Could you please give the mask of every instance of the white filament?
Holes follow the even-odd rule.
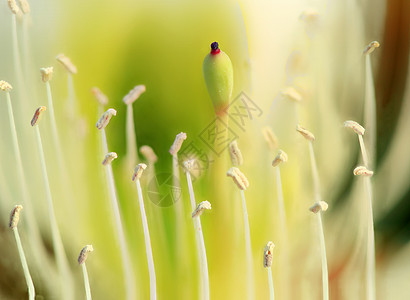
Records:
[[[17,227],[12,228],[14,234],[21,262],[23,269],[26,282],[28,288],[29,300],[34,300],[35,298],[35,290],[33,282],[31,277],[26,259],[22,245],[18,231]]]
[[[248,215],[246,204],[246,202],[245,195],[243,190],[240,190],[241,197],[242,203],[243,215],[244,223],[245,239],[246,253],[247,273],[247,298],[250,299],[254,299],[254,285],[253,266],[252,253],[251,244],[250,231]]]
[[[152,250],[149,232],[148,224],[144,206],[143,196],[139,179],[137,178],[136,183],[140,208],[141,216],[143,227],[145,242],[146,252],[149,272],[150,284],[150,300],[156,300],[156,278]]]
[[[200,263],[201,274],[202,280],[202,291],[201,295],[203,300],[209,300],[209,278],[207,260],[205,245],[201,226],[200,217],[194,217],[193,220],[194,227],[197,244],[198,252]],[[194,194],[191,177],[189,172],[187,170],[186,174],[192,211],[194,211],[196,207],[195,195]]]

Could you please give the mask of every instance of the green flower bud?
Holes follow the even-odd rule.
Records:
[[[231,61],[228,55],[219,49],[219,45],[216,41],[211,44],[211,51],[205,58],[203,64],[203,73],[208,92],[213,103],[216,115],[223,114],[225,109],[229,104],[233,88],[233,69]]]

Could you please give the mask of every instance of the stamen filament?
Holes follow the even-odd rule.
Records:
[[[17,170],[23,202],[25,206],[26,210],[27,222],[27,228],[31,238],[32,244],[31,250],[35,259],[34,259],[43,277],[49,276],[48,272],[50,271],[48,263],[45,260],[45,251],[43,252],[40,250],[44,250],[39,231],[35,218],[32,205],[31,199],[28,188],[26,178],[23,167],[22,158],[18,138],[15,122],[10,93],[6,92],[8,112],[13,148],[17,166]]]
[[[274,300],[275,296],[274,298],[274,288],[273,283],[272,272],[271,267],[268,267],[267,270],[268,274],[269,290],[270,300]]]
[[[90,252],[94,251],[92,245],[86,245],[81,251],[79,256],[78,259],[78,263],[81,265],[83,274],[84,283],[86,295],[86,299],[89,300],[91,300],[92,299],[91,292],[88,275],[85,262],[86,262],[88,255]]]
[[[16,242],[20,259],[22,266],[27,286],[28,290],[29,300],[34,300],[35,298],[35,289],[29,270],[27,262],[22,245],[17,226],[19,217],[20,210],[22,209],[22,206],[18,205],[13,209],[12,213],[11,218],[15,220],[10,220],[10,226],[13,232]]]
[[[321,253],[322,275],[323,300],[329,300],[329,293],[328,274],[327,259],[326,254],[325,241],[321,216],[322,210],[316,212],[317,218],[320,243]],[[321,203],[320,184],[317,165],[313,147],[314,135],[307,131],[310,135],[305,136],[305,133],[300,133],[307,139],[309,146],[309,150],[311,165],[313,182],[314,186],[314,198],[316,203]]]
[[[322,216],[321,218],[322,211],[319,211],[316,215],[318,224],[319,234],[320,244],[321,254],[322,276],[323,294],[323,298],[324,300],[328,300],[329,298],[328,276],[327,259],[326,251],[325,240],[322,221]]]
[[[126,137],[127,160],[130,165],[135,165],[139,160],[137,148],[136,134],[135,129],[133,110],[132,103],[128,104],[127,104]]]
[[[243,216],[244,222],[245,244],[246,248],[247,278],[247,299],[254,299],[254,286],[253,265],[252,252],[251,245],[250,230],[248,214],[246,205],[246,201],[245,197],[244,190],[240,189],[240,193],[242,202]]]
[[[117,234],[119,238],[120,247],[123,267],[125,284],[126,284],[126,300],[134,300],[136,297],[135,283],[134,274],[133,274],[130,256],[127,247],[125,236],[120,213],[114,180],[114,178],[111,164],[108,164],[105,166],[106,170],[107,184],[108,186],[115,222],[117,229]],[[101,129],[102,135],[105,138],[105,130]],[[106,140],[105,142],[105,147],[107,147]]]
[[[34,125],[36,135],[38,150],[40,156],[40,160],[42,173],[48,208],[49,218],[51,229],[52,238],[54,251],[56,256],[57,264],[61,276],[62,298],[65,299],[74,299],[73,290],[73,285],[64,248],[59,231],[57,222],[54,210],[52,196],[50,187],[48,177],[44,153],[41,138],[40,132],[38,124]]]
[[[204,239],[201,226],[200,217],[193,217],[193,222],[197,244],[198,252],[200,263],[201,274],[202,284],[202,289],[201,296],[202,294],[202,299],[207,300],[209,299],[209,280],[207,259],[205,246]],[[187,170],[186,173],[188,187],[191,204],[192,211],[196,210],[196,204],[194,192],[192,182],[191,176],[189,170]]]
[[[117,196],[115,185],[113,172],[111,163],[107,163],[105,166],[107,183],[112,207],[119,240],[122,261],[123,267],[124,277],[126,292],[126,300],[134,300],[136,296],[135,281],[135,277],[131,266],[131,262],[130,255],[128,250],[121,218]],[[97,122],[96,126],[101,132],[101,144],[104,153],[108,153],[108,148],[106,136],[105,131],[105,127],[108,125],[111,118],[116,115],[117,112],[113,109],[108,109]]]
[[[87,300],[91,300],[92,299],[90,285],[87,271],[86,264],[84,263],[82,264],[81,265],[83,274],[83,278],[85,287],[86,297]]]
[[[371,181],[371,177],[366,176],[363,178],[365,191],[367,198],[367,248],[366,263],[367,299],[372,300],[376,299],[375,276],[375,246],[374,229],[373,210],[372,206],[373,200],[372,186]],[[363,162],[365,167],[369,168],[369,160],[366,149],[364,141],[362,135],[358,135],[362,156]],[[365,57],[369,57],[368,55]]]
[[[366,142],[369,148],[369,155],[370,159],[369,162],[373,167],[376,154],[376,140],[377,132],[376,109],[376,104],[374,83],[371,64],[370,55],[365,55],[366,72],[365,79],[365,89],[364,112],[364,126],[367,131],[366,138]]]
[[[150,299],[153,300],[157,299],[156,290],[156,278],[152,250],[149,232],[148,224],[144,206],[143,197],[142,191],[139,178],[136,181],[137,190],[140,207],[141,217],[143,226],[146,251],[148,265],[150,282]]]

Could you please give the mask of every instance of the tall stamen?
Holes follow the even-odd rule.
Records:
[[[135,128],[133,108],[133,104],[140,96],[140,95],[146,91],[145,85],[137,85],[123,98],[123,102],[127,105],[126,133],[126,138],[127,158],[128,164],[133,165],[139,160],[138,156],[136,135]]]
[[[368,146],[369,154],[369,163],[373,168],[376,155],[377,139],[376,141],[377,133],[376,106],[375,90],[370,54],[377,48],[381,46],[378,41],[373,41],[367,45],[363,52],[365,56],[365,88],[364,111],[364,127],[368,130],[368,134],[366,136],[366,143]]]
[[[49,218],[52,236],[53,246],[57,262],[57,266],[61,277],[62,299],[73,299],[74,295],[73,284],[66,255],[64,249],[55,214],[50,186],[47,171],[46,162],[39,127],[39,121],[46,110],[46,106],[41,106],[36,110],[30,124],[35,128],[38,151],[40,158],[41,168],[46,196],[47,201]]]
[[[115,221],[117,233],[119,240],[123,268],[126,293],[126,300],[134,300],[136,296],[135,277],[131,265],[131,258],[128,250],[121,218],[115,185],[113,172],[111,163],[115,157],[114,153],[110,153],[105,165],[107,184]],[[116,110],[110,108],[103,114],[96,124],[97,129],[101,130],[103,152],[108,153],[108,146],[105,131],[106,126],[108,125],[112,117],[116,115]]]
[[[265,247],[263,253],[263,264],[264,268],[266,268],[268,272],[269,292],[270,296],[270,300],[274,300],[274,288],[273,283],[272,272],[271,267],[273,259],[273,250],[275,246],[273,242],[269,241]]]
[[[22,157],[16,128],[15,121],[11,99],[10,92],[12,90],[12,86],[8,82],[0,81],[0,89],[6,93],[7,104],[10,128],[14,153],[17,167],[17,172],[19,179],[18,181],[20,185],[21,195],[26,208],[27,224],[27,229],[31,238],[32,246],[30,249],[32,252],[34,257],[34,261],[39,269],[41,274],[44,279],[50,275],[51,270],[47,259],[46,258],[46,250],[42,242],[37,223],[35,219],[33,208],[29,191],[23,166]]]
[[[20,205],[16,205],[11,212],[9,224],[9,228],[11,228],[13,232],[16,242],[20,259],[22,266],[27,286],[28,290],[29,300],[34,300],[35,298],[35,290],[34,286],[29,270],[27,262],[22,245],[20,237],[18,231],[17,226],[19,221],[20,213],[20,211],[24,208]]]
[[[86,300],[90,300],[92,299],[90,286],[87,269],[85,263],[88,257],[88,254],[94,251],[92,245],[86,245],[81,251],[78,258],[78,262],[81,266],[82,267],[83,277],[86,295]]]
[[[200,266],[202,283],[202,289],[201,296],[202,294],[202,299],[207,300],[209,299],[209,278],[206,251],[202,229],[201,225],[200,216],[199,210],[202,210],[202,208],[198,208],[196,204],[195,196],[192,183],[191,175],[190,173],[195,163],[192,159],[183,163],[185,167],[188,187],[191,204],[193,222],[197,244],[199,258],[200,262]],[[211,207],[201,202],[203,206]]]
[[[157,299],[156,284],[156,279],[154,263],[150,237],[147,218],[145,211],[143,196],[140,181],[143,172],[148,166],[144,164],[138,164],[135,169],[132,178],[132,180],[136,182],[138,197],[140,208],[141,218],[143,227],[145,243],[147,259],[149,273],[150,283],[150,299],[153,300]]]
[[[8,0],[8,5],[11,11],[12,15],[12,44],[13,60],[14,70],[18,86],[21,87],[25,87],[25,85],[22,67],[20,53],[20,48],[18,36],[17,25],[17,16],[21,14],[20,8],[18,6],[15,0]],[[21,92],[23,100],[26,100],[26,93],[24,88],[23,88]],[[24,106],[19,109],[24,110]]]
[[[312,212],[316,213],[320,244],[321,252],[322,276],[323,300],[329,300],[329,293],[328,272],[326,251],[321,212],[327,209],[327,204],[321,199],[320,184],[319,174],[313,147],[313,143],[315,140],[315,136],[309,131],[301,126],[297,126],[296,130],[306,139],[309,145],[309,150],[314,188],[314,193],[315,205],[311,209]],[[320,210],[312,209],[317,204],[322,204],[326,209]]]
[[[50,117],[51,125],[51,129],[53,142],[57,158],[58,168],[61,175],[62,184],[66,190],[67,195],[70,191],[69,177],[67,173],[67,169],[62,148],[58,131],[53,102],[51,89],[50,82],[53,76],[53,67],[47,67],[45,68],[41,68],[40,71],[41,77],[46,86],[48,105],[48,109]]]
[[[249,182],[244,174],[236,167],[232,167],[227,171],[227,176],[232,178],[234,182],[237,186],[239,188],[242,202],[243,215],[244,223],[244,230],[246,250],[247,272],[246,270],[247,275],[246,279],[247,283],[247,299],[254,299],[254,287],[253,266],[252,253],[250,231],[248,213],[246,205],[246,201],[244,192],[249,186]]]
[[[344,124],[345,127],[353,129],[358,136],[364,166],[356,167],[353,172],[355,176],[363,176],[363,182],[366,195],[367,207],[367,243],[366,266],[366,279],[367,285],[366,290],[367,300],[373,300],[376,298],[376,290],[375,283],[376,278],[375,244],[374,230],[373,209],[373,193],[372,189],[371,176],[373,176],[373,171],[368,169],[371,162],[368,155],[363,137],[365,132],[365,129],[355,121],[346,121]]]

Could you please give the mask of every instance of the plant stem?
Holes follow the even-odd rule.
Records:
[[[85,287],[86,297],[87,300],[91,300],[92,299],[90,286],[89,281],[88,275],[85,262],[81,264],[83,275],[84,283]]]
[[[274,288],[273,283],[272,272],[271,267],[268,267],[267,270],[268,274],[269,288],[270,300],[274,300]]]
[[[26,259],[22,245],[18,231],[17,227],[12,228],[14,234],[21,262],[23,269],[26,282],[28,288],[29,300],[34,300],[35,298],[35,290],[33,282],[31,277]]]
[[[250,229],[247,209],[245,195],[243,190],[240,190],[241,197],[242,201],[243,216],[244,220],[245,242],[246,250],[247,272],[247,298],[250,299],[254,299],[254,283],[253,268],[252,251],[251,246]]]
[[[57,222],[54,210],[52,197],[48,177],[43,148],[41,138],[39,127],[37,124],[35,127],[38,150],[40,156],[40,160],[43,178],[44,187],[45,189],[49,215],[53,245],[54,251],[56,256],[57,264],[61,277],[62,291],[62,295],[63,299],[74,299],[73,290],[73,285],[65,253],[64,248],[59,231]]]
[[[150,300],[156,300],[156,278],[152,250],[149,232],[147,219],[145,211],[143,197],[140,182],[138,178],[136,181],[137,190],[140,207],[141,217],[143,226],[145,242],[147,259],[149,272],[150,284]]]
[[[105,168],[106,172],[107,183],[113,211],[115,222],[117,228],[117,232],[119,239],[122,261],[124,274],[124,278],[126,286],[126,300],[134,300],[136,297],[135,282],[135,278],[132,269],[131,261],[129,253],[127,249],[126,241],[122,223],[120,213],[116,191],[113,173],[111,164],[107,164]],[[104,128],[101,130],[102,138],[102,144],[104,152],[108,154],[108,147]]]
[[[200,266],[202,278],[202,299],[207,300],[209,299],[209,278],[207,260],[205,245],[201,226],[200,217],[194,217],[193,222],[197,244],[199,258],[200,262]],[[194,211],[196,207],[196,203],[195,198],[191,177],[188,170],[186,173],[190,199],[192,211]]]
[[[127,161],[129,165],[134,166],[137,162],[139,160],[138,155],[136,137],[134,120],[132,102],[131,104],[127,104],[127,110],[126,131],[126,139],[127,157]]]

